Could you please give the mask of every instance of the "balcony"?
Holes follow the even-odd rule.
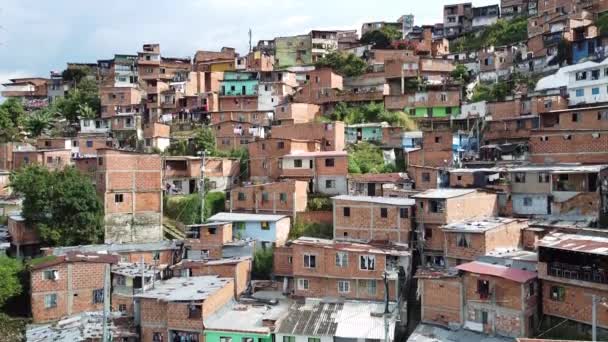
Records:
[[[608,284],[608,272],[604,269],[591,266],[578,266],[566,264],[564,263],[554,262],[547,265],[547,274],[550,276],[574,280],[590,282],[601,284]]]
[[[563,36],[563,32],[559,31],[561,32],[556,32],[548,34],[543,35],[543,41],[544,47],[549,47],[557,45],[562,40]]]

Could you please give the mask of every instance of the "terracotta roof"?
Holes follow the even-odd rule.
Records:
[[[456,266],[456,269],[467,272],[494,276],[510,280],[521,283],[524,283],[537,277],[536,273],[519,269],[474,261]]]
[[[83,254],[85,253],[69,253],[62,256],[56,256],[50,257],[46,260],[40,263],[29,266],[33,270],[37,270],[64,263],[80,262],[99,263],[118,263],[120,259],[119,256],[114,255],[91,253]]]

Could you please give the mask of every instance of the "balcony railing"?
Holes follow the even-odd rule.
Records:
[[[608,284],[608,273],[606,270],[599,268],[595,268],[591,266],[576,266],[560,263],[552,263],[548,265],[547,271],[548,275],[561,278],[604,284]]]

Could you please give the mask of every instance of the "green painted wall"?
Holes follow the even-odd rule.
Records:
[[[205,342],[220,342],[220,337],[231,337],[233,342],[243,342],[242,339],[246,337],[253,338],[253,342],[272,342],[272,337],[269,333],[268,335],[258,334],[250,333],[252,334],[245,334],[230,332],[224,332],[205,330],[204,333],[205,338]],[[238,322],[235,322],[235,328],[238,327]]]
[[[278,68],[293,66],[307,65],[312,64],[312,38],[308,35],[298,35],[300,36],[280,37],[275,38],[275,60],[278,65]]]
[[[382,129],[380,125],[377,127],[362,127],[362,141],[378,141],[378,142],[382,141]],[[347,143],[357,143],[357,127],[346,127],[345,130]]]
[[[448,107],[433,107],[432,110],[432,117],[447,117],[451,115],[455,115],[460,114],[460,107],[451,107],[451,114],[447,114],[447,108],[450,108]],[[415,117],[431,117],[427,114],[428,112],[428,108],[426,107],[416,107],[418,108],[414,108],[413,115]]]

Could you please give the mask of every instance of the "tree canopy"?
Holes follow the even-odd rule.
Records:
[[[347,124],[354,124],[374,122],[386,122],[396,127],[402,127],[408,130],[413,130],[417,129],[415,121],[408,115],[402,112],[392,112],[385,109],[383,104],[377,103],[372,103],[364,105],[360,105],[350,106],[344,103],[338,103],[330,117],[331,120],[339,121],[343,121]]]
[[[11,298],[19,295],[23,291],[20,278],[23,267],[20,261],[4,256],[0,256],[0,307],[4,305]]]
[[[359,142],[348,147],[348,172],[354,174],[377,173],[395,172],[396,170],[395,165],[385,164],[384,157],[381,149],[377,146],[373,144],[365,142]]]
[[[23,124],[25,116],[25,110],[20,101],[14,98],[9,98],[0,105],[0,142],[14,141],[18,139],[20,128]]]
[[[351,53],[343,53],[334,51],[327,54],[317,61],[314,65],[318,68],[328,67],[333,69],[338,74],[348,77],[360,76],[366,71],[367,65],[365,61]]]
[[[51,171],[41,166],[32,165],[13,172],[10,176],[10,185],[15,192],[23,196],[22,214],[27,223],[35,227],[43,243],[52,246],[65,246],[98,243],[103,240],[103,206],[90,179],[83,175],[73,168],[68,168],[57,171]]]
[[[480,32],[469,33],[455,40],[450,45],[450,52],[468,52],[477,51],[485,47],[494,46],[500,46],[513,44],[519,42],[527,41],[527,18],[522,17],[511,20],[500,19],[494,24],[486,28]]]
[[[367,32],[363,34],[360,40],[361,44],[372,44],[373,48],[380,49],[388,49],[393,47],[391,45],[393,41],[401,39],[401,32],[395,28],[391,26],[385,26],[380,29]]]
[[[99,95],[99,91],[96,81],[85,77],[80,79],[74,88],[70,89],[65,97],[57,99],[52,105],[66,120],[72,123],[77,123],[80,117],[91,118],[96,116],[101,110],[101,103]]]

